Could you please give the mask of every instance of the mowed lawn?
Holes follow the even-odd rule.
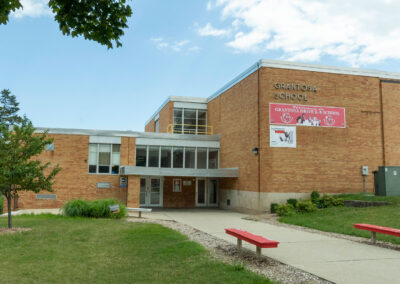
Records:
[[[175,231],[155,224],[133,223],[121,220],[70,218],[61,216],[47,215],[13,216],[14,226],[32,228],[32,231],[8,235],[0,235],[0,283],[7,283],[271,283],[267,279],[246,270],[241,265],[229,265],[214,260],[204,248]],[[6,227],[8,218],[0,218],[0,227]]]
[[[377,197],[358,194],[356,195],[338,195],[338,197],[348,200],[388,201],[393,203],[392,205],[373,207],[358,208],[352,207],[335,207],[319,210],[313,213],[299,214],[292,216],[279,218],[281,222],[291,224],[317,229],[323,231],[332,232],[369,238],[372,234],[368,231],[361,230],[353,228],[353,224],[358,223],[365,223],[389,227],[400,229],[400,197]],[[377,233],[377,240],[400,244],[400,237],[391,236]]]

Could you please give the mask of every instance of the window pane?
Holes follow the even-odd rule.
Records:
[[[206,116],[207,112],[206,110],[198,110],[198,119],[201,120],[205,121],[206,120]]]
[[[100,144],[99,147],[99,152],[107,152],[109,153],[111,151],[110,146],[112,145],[108,144]]]
[[[197,134],[203,135],[207,134],[207,111],[205,110],[198,110],[198,127]]]
[[[99,166],[99,173],[109,173],[110,171],[110,166]]]
[[[207,165],[207,149],[205,148],[198,148],[197,151],[197,168],[200,169],[205,169]]]
[[[96,165],[89,165],[89,173],[96,173],[97,167]]]
[[[120,165],[120,153],[112,153],[112,165]]]
[[[173,151],[173,167],[176,168],[183,168],[183,148],[179,147],[181,148],[174,148]]]
[[[182,118],[182,113],[183,113],[181,108],[175,108],[174,111],[174,121],[173,119],[174,127],[174,133],[182,133],[182,123],[183,125]]]
[[[88,161],[89,165],[96,165],[97,163],[97,152],[89,152],[89,157]]]
[[[196,110],[186,109],[184,111],[184,133],[187,134],[195,134],[196,132]]]
[[[218,167],[218,149],[209,149],[209,161],[208,168],[211,169],[217,169]]]
[[[111,172],[113,174],[119,174],[119,166],[117,165],[113,166],[112,165]]]
[[[100,152],[99,155],[99,165],[110,165],[110,152]]]
[[[147,146],[136,146],[136,166],[146,167],[146,162]]]
[[[195,148],[185,148],[185,168],[195,168]]]
[[[120,150],[120,146],[122,146],[118,144],[114,144],[113,146],[112,144],[112,152],[114,153],[118,152],[119,154]]]
[[[161,150],[161,167],[166,168],[170,168],[171,166],[171,153],[172,147],[162,147]]]
[[[159,119],[158,119],[156,120],[155,121],[155,132],[159,132]]]
[[[158,167],[159,165],[159,147],[157,146],[150,146],[149,149],[149,167]]]

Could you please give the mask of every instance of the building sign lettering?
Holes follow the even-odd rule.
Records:
[[[304,84],[292,83],[283,83],[285,82],[280,83],[276,82],[273,87],[280,92],[275,92],[274,98],[277,99],[284,100],[303,101],[307,101],[307,93],[316,93],[317,91],[317,86],[315,85]],[[302,93],[297,93],[300,92]]]

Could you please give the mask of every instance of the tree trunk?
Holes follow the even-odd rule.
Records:
[[[6,195],[8,207],[8,228],[11,229],[12,227],[11,210],[11,188],[9,188],[8,191],[7,195]]]

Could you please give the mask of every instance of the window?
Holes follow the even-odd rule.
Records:
[[[161,167],[164,168],[171,168],[171,155],[172,147],[161,147]]]
[[[202,135],[207,134],[207,110],[198,109],[194,109],[174,108],[174,114],[173,118],[174,128],[174,133],[187,134],[197,134]]]
[[[206,169],[207,167],[207,148],[198,148],[197,151],[197,168],[200,169]]]
[[[217,169],[218,167],[218,149],[214,149],[210,148],[208,151],[209,151],[208,158],[208,168],[211,169]]]
[[[120,158],[120,144],[89,144],[88,172],[91,173],[114,174],[119,174]]]
[[[143,145],[136,145],[136,166],[140,167],[171,168],[205,169],[219,169],[219,149],[215,148],[210,148],[182,147]],[[119,155],[118,160],[114,159],[114,147],[113,148],[112,164],[118,165],[119,169]],[[93,159],[94,169],[96,168],[95,156]],[[91,169],[90,163],[89,170]]]
[[[156,119],[155,122],[155,132],[159,132],[159,119]]]
[[[145,167],[148,165],[146,163],[147,159],[147,146],[136,146],[136,166]]]
[[[173,192],[181,192],[182,190],[182,180],[180,179],[173,179]]]
[[[159,153],[160,147],[158,146],[149,146],[149,167],[159,167]]]
[[[173,150],[173,168],[183,168],[183,147],[174,147]]]
[[[195,161],[196,149],[194,148],[185,148],[185,168],[195,168]]]

